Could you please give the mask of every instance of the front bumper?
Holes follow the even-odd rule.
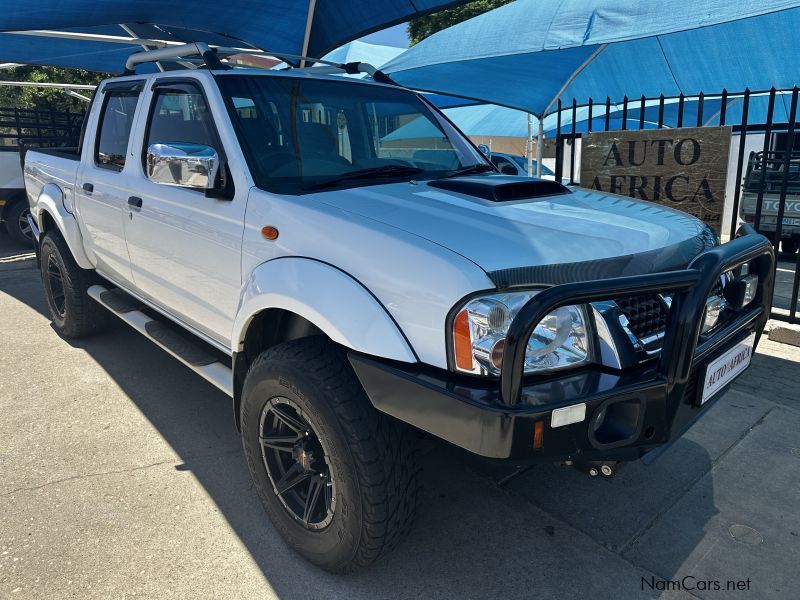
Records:
[[[520,311],[508,331],[500,380],[488,381],[421,366],[389,362],[352,352],[349,359],[375,408],[481,456],[496,458],[590,461],[624,461],[637,459],[675,440],[726,391],[722,389],[701,406],[700,397],[705,366],[753,333],[757,342],[768,318],[773,287],[774,253],[770,242],[745,225],[736,239],[698,255],[685,270],[554,286],[533,297]],[[598,365],[551,375],[523,376],[524,353],[530,334],[542,318],[559,307],[648,293],[669,293],[673,295],[661,356],[631,368],[616,370]],[[709,337],[700,335],[701,321],[706,300],[721,274],[746,264],[759,281],[755,300],[737,311]],[[580,422],[551,429],[552,410],[585,402],[586,418]]]

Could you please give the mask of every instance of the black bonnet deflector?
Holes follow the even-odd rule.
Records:
[[[498,175],[488,176],[456,177],[430,181],[429,186],[464,194],[496,202],[501,202],[530,199],[547,196],[560,195],[570,193],[568,188],[554,181]]]

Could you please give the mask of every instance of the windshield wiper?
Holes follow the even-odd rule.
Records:
[[[342,182],[353,180],[396,177],[400,177],[410,175],[414,175],[424,172],[421,168],[402,165],[385,165],[383,166],[361,169],[349,172],[327,180],[305,186],[301,189],[308,191],[322,189],[335,186]]]
[[[490,164],[481,163],[448,172],[444,177],[448,178],[458,176],[470,174],[476,174],[496,171],[496,169]]]

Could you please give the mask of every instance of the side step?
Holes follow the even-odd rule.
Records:
[[[116,289],[110,290],[100,285],[93,285],[87,291],[89,296],[171,355],[228,395],[233,396],[233,382],[231,368],[221,362],[202,346],[203,342],[194,341],[191,336],[172,323],[154,319],[143,312],[144,305],[121,290]]]

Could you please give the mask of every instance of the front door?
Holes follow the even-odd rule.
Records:
[[[156,84],[150,96],[141,152],[136,161],[135,190],[141,206],[131,206],[125,224],[127,245],[131,260],[134,283],[140,293],[185,323],[226,347],[230,347],[232,326],[238,305],[241,286],[241,248],[248,188],[242,184],[235,186],[233,197],[223,198],[210,197],[202,190],[159,184],[148,179],[145,172],[146,151],[151,144],[198,144],[214,148],[224,162],[226,156],[204,93],[198,81],[186,79]]]

